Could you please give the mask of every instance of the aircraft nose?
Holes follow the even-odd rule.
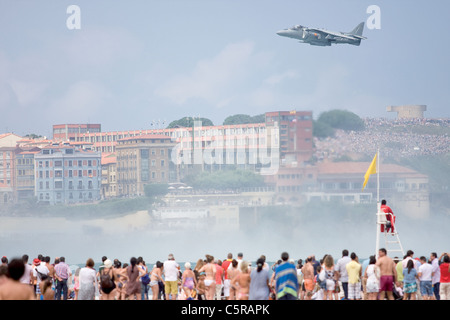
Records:
[[[286,30],[280,30],[276,32],[277,35],[284,36],[286,35]]]

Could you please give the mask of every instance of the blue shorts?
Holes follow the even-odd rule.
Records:
[[[426,295],[427,296],[431,296],[433,295],[432,286],[432,282],[430,281],[420,281],[420,291],[422,296]]]

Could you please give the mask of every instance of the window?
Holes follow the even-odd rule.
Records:
[[[55,163],[55,167],[62,167],[62,160],[56,160]]]
[[[61,181],[55,181],[55,189],[62,189],[63,185],[63,182]]]

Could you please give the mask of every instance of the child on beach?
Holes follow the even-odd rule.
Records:
[[[205,293],[205,283],[206,273],[204,272],[200,272],[199,277],[197,284],[197,292],[198,300],[206,300]]]

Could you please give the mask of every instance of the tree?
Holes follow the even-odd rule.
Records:
[[[213,172],[203,172],[199,174],[185,177],[184,181],[196,189],[212,189],[219,190],[234,189],[263,186],[264,184],[264,178],[260,175],[251,171],[237,169],[235,170],[228,170]]]
[[[34,139],[41,138],[43,137],[41,135],[37,135],[37,134],[32,133],[30,134],[25,135],[26,138]]]
[[[344,110],[330,110],[332,111],[323,112],[318,118],[317,122],[324,123],[335,129],[342,129],[348,131],[352,130],[357,131],[364,130],[365,126],[363,120],[359,116],[352,112]]]
[[[334,136],[335,131],[331,126],[326,123],[318,121],[313,121],[313,136],[319,138],[323,138],[330,137]]]
[[[238,114],[230,116],[229,116],[224,120],[223,125],[247,124],[250,123],[264,123],[265,121],[265,115],[263,114],[252,116],[244,114]]]
[[[194,125],[194,121],[201,121],[202,126],[213,126],[213,122],[209,119],[205,118],[182,117],[181,119],[173,121],[169,124],[167,128],[189,127],[193,127]]]
[[[144,189],[145,195],[150,198],[159,197],[157,196],[162,196],[168,193],[168,189],[169,185],[168,184],[160,183],[162,184],[155,183],[145,184]]]

